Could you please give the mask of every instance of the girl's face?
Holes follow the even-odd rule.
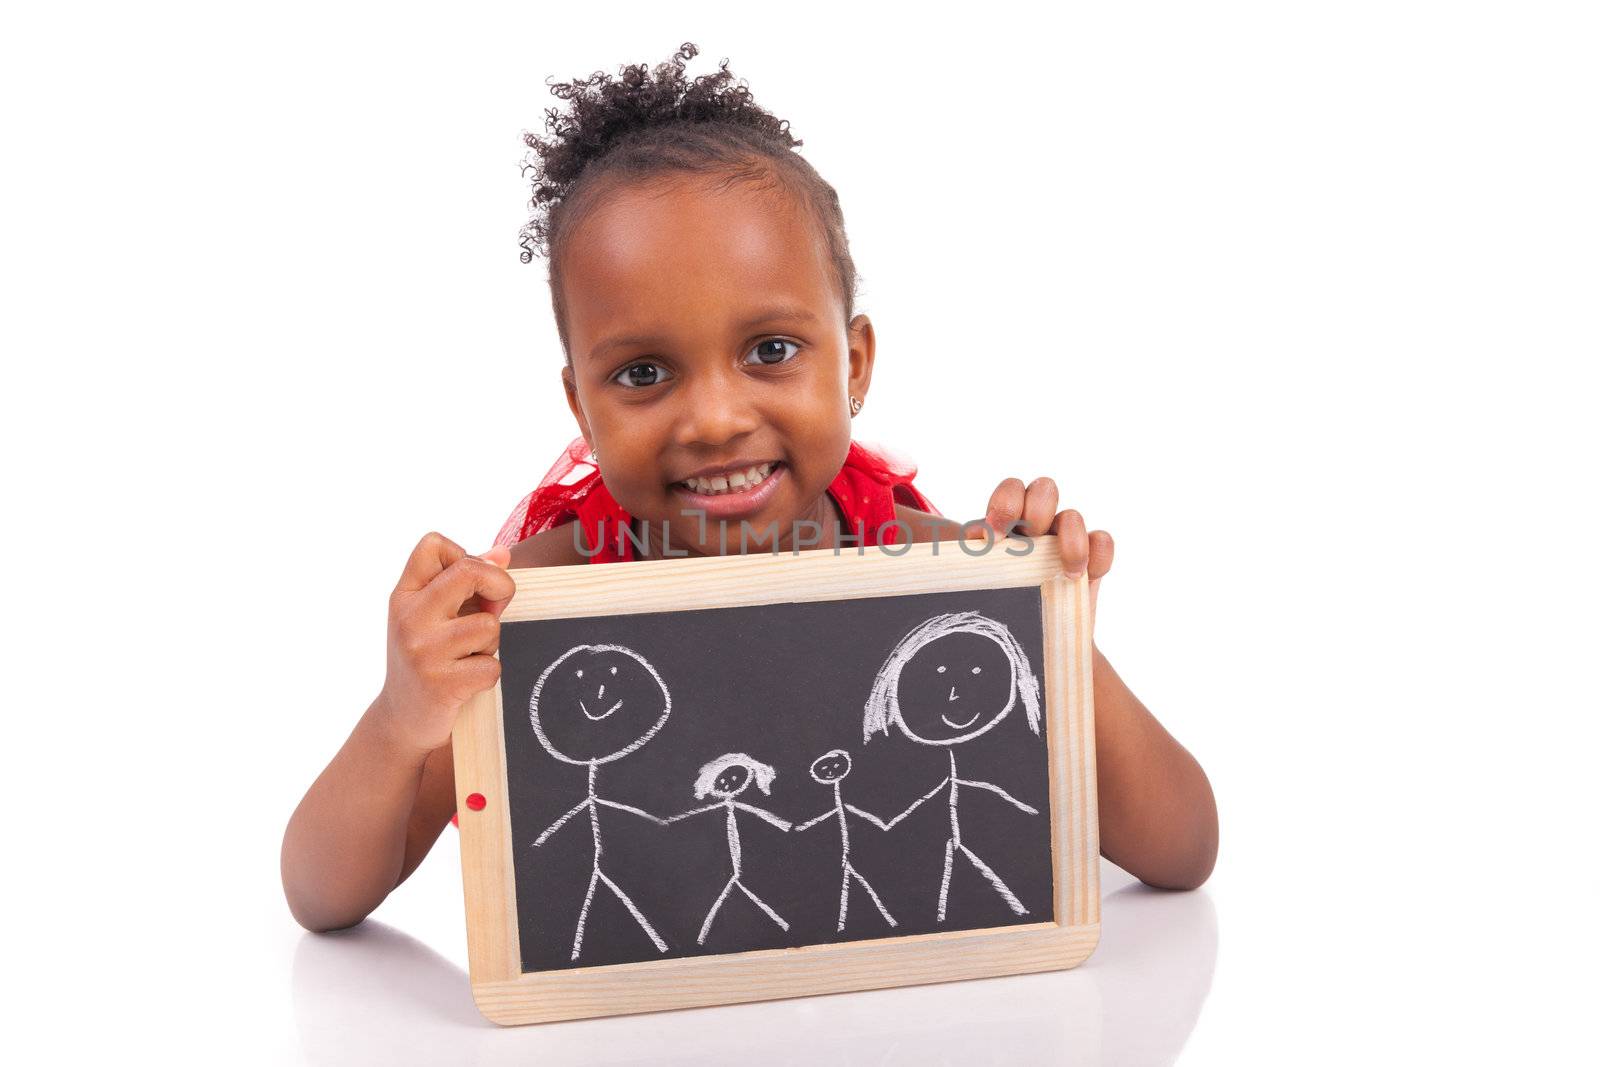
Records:
[[[749,522],[748,545],[769,550],[775,523],[779,549],[792,545],[797,520],[821,522],[827,546],[838,518],[824,491],[843,466],[850,440],[849,396],[865,398],[875,353],[872,326],[864,315],[844,323],[842,298],[821,233],[805,206],[784,190],[736,184],[722,190],[702,176],[685,176],[607,187],[563,241],[561,277],[571,364],[563,373],[568,400],[583,434],[600,455],[605,485],[627,513],[649,524],[650,555],[658,555],[665,521],[675,549],[704,554],[738,550],[741,522]]]

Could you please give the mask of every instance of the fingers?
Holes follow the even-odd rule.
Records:
[[[1110,534],[1102,529],[1089,534],[1089,548],[1087,568],[1088,577],[1092,581],[1096,581],[1103,577],[1111,568],[1114,552],[1114,543]]]
[[[1082,516],[1075,510],[1069,509],[1061,512],[1056,518],[1052,528],[1057,538],[1063,570],[1070,578],[1084,574],[1087,568],[1089,552],[1089,539]]]
[[[1043,536],[1048,532],[1055,517],[1059,496],[1056,484],[1050,477],[1040,477],[1031,482],[1026,489],[1021,518],[1023,523],[1019,531],[1029,537]]]
[[[457,615],[469,599],[476,596],[485,606],[492,602],[507,601],[515,594],[515,582],[503,567],[477,557],[463,555],[437,575],[420,594],[426,611],[437,616],[453,617]]]
[[[1059,500],[1059,490],[1053,479],[1041,476],[1025,486],[1019,478],[1008,478],[1000,484],[991,496],[986,513],[986,521],[999,537],[1014,533],[1029,537],[1043,536],[1050,531]]]
[[[498,618],[504,611],[511,601],[510,597],[499,599],[486,599],[481,595],[474,595],[463,605],[459,614],[468,614],[474,611],[485,611]],[[511,552],[509,547],[502,545],[496,545],[479,557],[500,567],[509,566]]]
[[[422,590],[437,576],[457,561],[466,556],[465,550],[437,532],[429,532],[419,542],[410,555],[395,589],[396,593],[414,592]]]
[[[450,670],[449,681],[453,688],[453,698],[460,703],[464,703],[476,694],[492,687],[499,681],[501,670],[501,661],[492,655],[480,654],[467,657],[456,662]]]
[[[444,623],[440,639],[440,650],[453,659],[460,659],[479,654],[492,655],[499,649],[500,625],[497,614],[483,611],[478,611]]]
[[[1114,543],[1110,534],[1103,530],[1087,532],[1083,518],[1077,510],[1067,509],[1057,515],[1052,531],[1057,535],[1063,570],[1070,578],[1086,574],[1091,581],[1097,581],[1109,571],[1113,561]]]
[[[1010,523],[1021,517],[1027,489],[1019,478],[1008,478],[1001,482],[992,495],[986,509],[986,522],[995,532],[997,537],[1004,537],[1008,531]]]

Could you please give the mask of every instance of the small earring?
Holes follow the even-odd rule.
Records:
[[[861,399],[852,395],[849,398],[849,408],[851,417],[855,417],[861,409],[863,403]]]

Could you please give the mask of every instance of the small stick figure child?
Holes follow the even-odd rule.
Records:
[[[851,878],[855,879],[864,888],[886,922],[892,927],[898,926],[895,920],[887,911],[874,889],[850,862],[850,841],[847,813],[855,815],[884,830],[889,828],[880,818],[854,805],[843,802],[840,782],[851,773],[852,763],[847,751],[840,749],[834,749],[817,758],[810,767],[811,778],[820,784],[831,786],[834,800],[832,807],[795,828],[798,833],[809,829],[832,816],[837,818],[841,836],[841,851],[842,879],[837,927],[841,933],[845,928]]]
[[[726,829],[732,873],[707,914],[698,936],[698,943],[704,944],[716,915],[732,889],[736,886],[777,925],[787,932],[789,924],[742,882],[742,850],[736,814],[739,810],[755,815],[784,831],[792,829],[790,823],[763,809],[737,800],[753,779],[762,793],[768,793],[776,772],[774,768],[742,753],[730,753],[711,761],[701,768],[694,787],[695,797],[701,799],[709,795],[716,797],[717,802],[673,816],[666,821],[671,823],[704,813],[726,809]]]
[[[1021,696],[1030,730],[1039,735],[1040,709],[1039,688],[1024,651],[1006,626],[972,611],[935,616],[916,627],[894,649],[879,672],[865,706],[864,737],[868,742],[876,731],[887,733],[892,723],[909,741],[949,748],[949,771],[944,779],[887,824],[891,828],[948,787],[950,835],[945,845],[943,872],[938,901],[938,921],[944,921],[954,854],[963,854],[1017,915],[1028,914],[1027,909],[998,875],[965,844],[958,815],[960,786],[989,791],[1026,813],[1037,815],[1039,810],[1015,798],[994,783],[959,778],[954,748],[987,732],[1005,719]]]

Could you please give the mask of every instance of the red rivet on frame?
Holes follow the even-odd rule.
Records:
[[[486,798],[480,793],[470,793],[466,798],[466,804],[469,809],[473,811],[482,811],[486,806]]]

